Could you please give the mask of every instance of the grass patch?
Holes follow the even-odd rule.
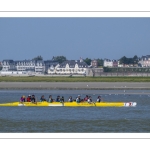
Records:
[[[11,77],[7,76],[5,77],[0,77],[0,82],[150,82],[150,77],[39,77],[35,76],[31,77]]]

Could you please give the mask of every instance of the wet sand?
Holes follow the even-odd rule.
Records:
[[[145,89],[149,90],[150,88],[150,83],[146,82],[0,82],[0,89],[74,89],[87,89],[92,90],[90,89],[97,90],[109,90],[115,89],[113,90],[124,89]]]

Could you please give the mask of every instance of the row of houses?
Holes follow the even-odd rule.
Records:
[[[86,69],[89,67],[82,59],[78,60],[68,60],[60,64],[56,61],[52,59],[53,60],[45,60],[47,61],[39,60],[23,60],[19,61],[9,60],[4,60],[1,62],[2,68],[1,72],[7,74],[8,72],[14,74],[18,74],[35,73],[41,74],[45,73],[50,74],[84,74],[86,73]]]
[[[45,73],[50,74],[86,74],[87,69],[91,67],[97,68],[98,67],[98,63],[96,59],[92,60],[91,65],[89,66],[84,62],[82,58],[78,59],[80,60],[67,60],[60,64],[56,61],[54,59],[50,60],[45,60],[47,61],[41,60],[22,60],[18,61],[10,60],[3,60],[0,64],[0,65],[2,68],[1,73],[3,72],[5,74],[9,73],[14,74],[18,74],[35,73],[41,74]],[[119,61],[117,60],[104,59],[104,67],[130,67],[126,65],[119,64]],[[141,67],[150,67],[150,55],[145,55],[147,56],[142,56],[139,60],[138,64],[137,65]]]
[[[128,65],[126,64],[120,64],[119,60],[116,60],[104,59],[104,67],[133,67],[133,64]],[[140,58],[139,59],[137,64],[135,64],[135,66],[142,67],[150,67],[150,55],[145,55],[147,56],[143,56]]]

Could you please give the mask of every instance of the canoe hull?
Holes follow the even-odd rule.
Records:
[[[81,103],[71,102],[63,102],[65,103],[55,102],[51,103],[45,102],[39,102],[35,103],[27,102],[22,103],[18,102],[14,102],[12,103],[8,103],[0,104],[0,106],[28,106],[32,107],[39,106],[37,107],[53,106],[59,106],[74,107],[133,107],[137,105],[137,103],[135,102],[110,102],[90,103],[85,102]]]

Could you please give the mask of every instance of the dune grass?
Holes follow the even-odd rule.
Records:
[[[29,77],[17,77],[7,76],[5,77],[0,77],[0,82],[150,82],[150,77],[43,77],[45,76],[41,77],[37,76]]]

